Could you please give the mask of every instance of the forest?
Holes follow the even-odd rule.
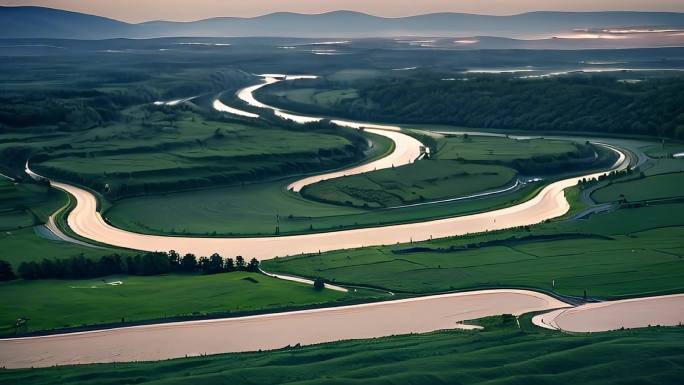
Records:
[[[359,94],[356,98],[340,98],[333,103],[315,106],[329,114],[363,120],[452,125],[463,127],[540,132],[595,132],[643,135],[682,139],[684,135],[684,78],[676,76],[642,78],[640,73],[610,74],[574,74],[553,77],[527,78],[510,74],[492,75],[470,74],[443,74],[417,71],[415,75],[405,76],[379,77],[348,82],[320,81],[315,87],[320,90],[353,89]],[[295,89],[295,84],[278,84],[272,88],[270,94],[262,92],[264,100],[301,111],[314,108],[275,94],[279,91]]]

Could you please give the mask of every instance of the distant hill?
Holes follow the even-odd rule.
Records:
[[[20,38],[43,37],[78,39],[102,39],[114,37],[133,36],[135,26],[130,24],[102,17],[48,8],[36,7],[0,7],[0,36],[8,38]]]
[[[569,33],[576,29],[591,29],[636,27],[684,29],[684,13],[650,12],[533,12],[509,16],[494,16],[453,13],[439,13],[399,18],[384,18],[351,11],[339,11],[314,15],[290,13],[277,13],[251,18],[222,17],[190,22],[155,21],[137,24],[132,24],[102,17],[42,7],[0,7],[0,35],[4,38],[48,38],[89,39],[124,38],[185,37],[211,36],[220,37],[257,36],[304,37],[318,38],[323,37],[353,38],[366,37],[423,36],[497,36],[511,38],[546,38]]]

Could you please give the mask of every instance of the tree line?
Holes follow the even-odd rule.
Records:
[[[118,254],[105,255],[96,260],[80,255],[64,259],[53,259],[45,258],[39,262],[37,261],[22,262],[15,273],[9,263],[5,261],[0,261],[0,281],[7,281],[19,278],[27,280],[48,279],[87,279],[120,274],[144,276],[151,276],[172,273],[188,273],[215,274],[238,271],[259,272],[259,261],[253,257],[248,263],[241,255],[234,258],[224,258],[216,252],[208,257],[197,258],[194,254],[189,253],[182,256],[174,250],[167,252],[147,252],[140,254],[125,256]]]

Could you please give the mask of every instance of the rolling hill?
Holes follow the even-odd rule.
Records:
[[[540,39],[571,33],[575,30],[598,30],[610,28],[667,29],[684,29],[684,13],[645,12],[533,12],[507,16],[495,16],[453,13],[440,13],[398,18],[384,18],[351,11],[338,11],[314,15],[290,13],[277,13],[251,18],[221,17],[189,22],[156,21],[132,24],[98,16],[41,7],[0,7],[0,35],[4,38],[48,38],[85,39],[217,36],[218,37],[251,36],[309,37],[313,38],[328,37],[349,38],[370,37],[423,36],[495,36],[511,38]]]

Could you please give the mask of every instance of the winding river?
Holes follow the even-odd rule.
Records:
[[[262,260],[276,257],[371,246],[405,243],[536,224],[563,215],[570,209],[563,190],[575,185],[583,178],[595,178],[609,171],[627,167],[629,162],[624,153],[617,148],[613,148],[619,155],[618,161],[610,170],[571,178],[552,183],[542,189],[536,196],[522,203],[493,211],[464,216],[413,223],[356,229],[333,232],[275,237],[220,238],[180,237],[140,234],[117,228],[106,222],[97,210],[97,201],[94,195],[85,189],[53,180],[52,185],[72,195],[76,201],[75,207],[68,215],[67,222],[72,231],[81,237],[105,244],[132,249],[153,251],[173,249],[181,253],[193,253],[197,255],[209,255],[216,252],[225,255],[242,255]],[[335,124],[357,129],[364,128],[376,134],[385,136],[394,142],[394,150],[384,158],[345,170],[305,178],[290,184],[289,188],[296,191],[307,185],[318,181],[411,163],[420,156],[420,142],[401,131],[400,127],[336,120]],[[297,115],[263,104],[254,98],[253,93],[263,86],[290,79],[310,79],[314,76],[296,76],[268,74],[260,84],[248,87],[238,92],[238,97],[252,106],[282,112],[284,119],[296,118],[299,123],[322,120],[322,118]],[[40,177],[31,171],[27,164],[26,172],[33,177]]]
[[[462,321],[506,313],[519,314],[535,311],[547,311],[533,319],[542,327],[578,332],[586,332],[652,325],[675,325],[684,321],[684,295],[677,295],[590,304],[575,307],[544,294],[526,290],[501,289],[437,295],[375,303],[235,318],[171,323],[46,336],[0,340],[0,365],[9,368],[109,362],[155,360],[197,355],[279,348],[299,343],[308,344],[464,327]],[[85,189],[52,180],[52,185],[69,193],[77,203],[67,219],[69,227],[79,236],[106,244],[140,250],[174,250],[204,255],[216,252],[226,255],[243,255],[265,259],[281,256],[431,239],[535,224],[565,214],[570,208],[563,191],[583,178],[594,178],[611,171],[628,167],[629,161],[620,149],[614,148],[620,158],[610,170],[551,183],[530,200],[510,207],[472,215],[415,223],[305,235],[252,238],[204,238],[145,235],[118,229],[105,222],[98,211],[96,198]],[[394,151],[385,158],[346,170],[305,178],[288,186],[295,191],[316,181],[414,162],[420,153],[420,142],[401,132],[401,128],[337,120],[335,124],[358,129],[362,128],[395,141]],[[253,91],[281,80],[304,78],[284,75],[265,75],[263,83],[240,90],[238,97],[252,106],[272,109],[280,117],[304,123],[322,119],[293,114],[261,103],[254,98]],[[215,103],[214,107],[235,114],[232,107]],[[39,177],[28,168],[27,174]]]
[[[519,314],[568,306],[548,295],[522,290],[490,290],[484,291],[439,295],[349,306],[280,313],[225,319],[195,321],[141,326],[79,333],[0,340],[0,365],[9,368],[111,362],[158,360],[196,355],[276,349],[299,344],[310,344],[440,330],[461,327],[462,321],[504,313]]]

